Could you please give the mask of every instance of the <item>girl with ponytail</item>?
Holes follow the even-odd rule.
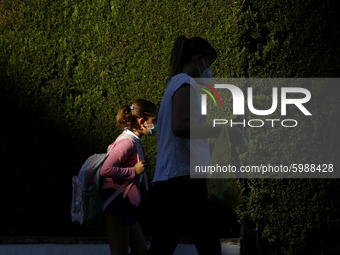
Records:
[[[217,51],[204,39],[199,37],[187,38],[182,35],[177,38],[172,48],[169,66],[169,75],[167,79],[168,86],[163,96],[158,117],[158,132],[157,141],[158,145],[155,175],[153,181],[156,196],[158,196],[157,207],[158,222],[156,232],[147,255],[161,255],[172,255],[183,233],[192,237],[199,255],[221,255],[221,247],[219,239],[209,218],[213,212],[209,212],[210,202],[207,198],[207,192],[204,178],[190,178],[190,173],[194,173],[190,168],[190,159],[193,154],[204,165],[209,165],[210,155],[207,133],[211,137],[218,137],[222,127],[205,126],[205,116],[201,116],[201,107],[200,98],[196,84],[191,83],[189,79],[202,77],[212,79],[211,67],[217,56]],[[241,132],[233,129],[229,131],[231,141],[241,138]],[[190,131],[190,125],[194,125],[195,128]],[[189,150],[194,147],[198,150]]]
[[[100,174],[103,179],[102,189],[100,191],[100,195],[103,203],[110,199],[114,198],[105,209],[104,216],[106,228],[111,254],[127,255],[130,246],[132,254],[145,255],[147,248],[145,240],[137,219],[137,209],[141,200],[140,193],[140,184],[141,178],[147,166],[145,159],[145,154],[141,139],[143,135],[147,136],[152,135],[157,131],[157,109],[155,105],[149,101],[142,99],[137,99],[129,105],[124,105],[119,108],[116,119],[116,126],[124,131],[108,149],[109,155],[101,167]],[[115,196],[111,195],[118,194]]]

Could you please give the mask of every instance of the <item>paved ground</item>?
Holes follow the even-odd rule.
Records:
[[[20,238],[13,239],[5,237],[1,238],[0,251],[0,255],[102,255],[109,255],[109,248],[105,239],[88,239],[82,238],[78,239],[72,238]],[[222,253],[224,255],[239,255],[240,251],[239,240],[237,239],[227,240],[221,239]],[[197,252],[193,244],[181,243],[177,247],[174,255],[197,255]],[[148,247],[150,244],[148,241]]]

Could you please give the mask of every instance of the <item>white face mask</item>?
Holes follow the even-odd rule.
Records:
[[[205,65],[205,70],[201,73],[199,66],[197,64],[198,69],[200,73],[200,77],[198,78],[202,78],[204,83],[208,84],[211,81],[212,77],[212,73],[211,68],[206,68],[205,62],[203,58],[204,67]]]
[[[158,130],[158,126],[157,123],[156,123],[149,125],[145,125],[147,128],[147,132],[146,136],[150,136],[154,135],[157,131]],[[152,126],[152,128],[148,128],[148,126]]]

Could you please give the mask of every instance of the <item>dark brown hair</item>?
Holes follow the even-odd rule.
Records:
[[[207,56],[211,57],[213,61],[217,58],[217,53],[215,49],[204,39],[200,37],[187,38],[183,35],[177,38],[172,49],[170,58],[169,69],[169,75],[167,79],[168,83],[172,77],[180,73],[184,65],[190,62],[191,58],[196,55],[201,54],[205,57]]]
[[[123,129],[128,126],[130,128],[132,124],[134,124],[138,117],[139,118],[144,118],[145,120],[149,117],[153,117],[156,111],[157,111],[157,107],[151,102],[147,100],[143,99],[136,99],[129,105],[124,105],[119,108],[116,118],[116,125],[119,129]]]

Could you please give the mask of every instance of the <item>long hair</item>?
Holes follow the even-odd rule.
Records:
[[[172,77],[180,73],[184,65],[188,63],[192,58],[192,57],[201,53],[204,57],[208,56],[215,60],[217,56],[217,52],[204,38],[198,37],[187,38],[183,35],[180,35],[176,40],[172,49],[170,58],[169,69],[169,75],[166,81],[169,82]]]

